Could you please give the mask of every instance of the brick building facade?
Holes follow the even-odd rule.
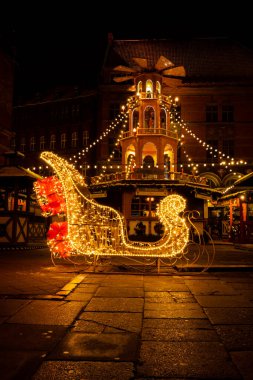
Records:
[[[10,48],[6,42],[0,35],[0,165],[4,163],[4,158],[2,154],[10,150],[11,142],[13,137],[12,126],[13,93],[14,69],[14,64],[13,55]]]
[[[38,94],[31,100],[15,106],[14,111],[14,126],[16,133],[16,149],[25,155],[24,166],[29,168],[41,174],[48,174],[47,170],[42,164],[39,158],[40,153],[45,150],[52,150],[65,157],[72,157],[75,162],[75,154],[83,150],[88,146],[89,142],[94,140],[96,136],[95,131],[97,100],[96,91],[83,91],[76,87],[61,87],[45,93]],[[83,169],[80,161],[79,163],[79,169]],[[92,159],[91,155],[88,159]]]

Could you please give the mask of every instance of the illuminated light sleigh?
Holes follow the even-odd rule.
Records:
[[[174,193],[163,198],[157,208],[157,214],[164,227],[164,233],[160,240],[152,242],[129,241],[124,216],[112,207],[102,205],[91,199],[89,191],[80,173],[64,159],[51,152],[43,152],[40,157],[52,167],[56,175],[35,182],[34,187],[44,216],[60,215],[64,218],[62,222],[52,222],[47,235],[52,259],[63,258],[74,263],[80,263],[74,260],[82,256],[89,265],[96,263],[98,259],[116,256],[135,260],[142,259],[142,264],[149,265],[159,262],[158,271],[161,264],[167,264],[178,267],[196,263],[205,256],[205,263],[200,264],[206,269],[210,266],[214,255],[214,247],[212,243],[211,253],[207,251],[203,239],[203,235],[199,233],[193,222],[194,216],[193,212],[184,212],[187,201],[181,196]]]

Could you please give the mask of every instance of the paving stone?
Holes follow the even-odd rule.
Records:
[[[253,351],[245,351],[241,352],[232,352],[231,355],[233,361],[239,370],[244,380],[252,380],[252,371],[253,355]]]
[[[174,302],[174,301],[170,293],[166,291],[165,293],[164,291],[158,292],[146,291],[145,294],[145,299],[153,298],[154,299],[158,299],[158,302],[162,301],[164,299],[168,301],[166,302],[172,301],[170,302]]]
[[[173,300],[179,303],[179,302],[181,303],[185,302],[192,303],[196,303],[196,299],[192,295],[190,292],[170,292],[170,294]]]
[[[122,329],[122,330],[130,332],[135,332],[139,333],[141,331],[142,321],[142,313],[126,313],[120,312],[122,313],[113,312],[115,313],[105,312],[107,313],[101,312],[84,312],[78,317],[81,319],[99,323],[105,326]]]
[[[202,329],[181,329],[183,328],[176,329],[172,329],[150,328],[145,328],[145,326],[142,330],[142,340],[155,341],[198,341],[202,342],[215,341],[220,341],[216,331],[209,329],[206,330]]]
[[[176,303],[174,302],[173,304],[171,303],[166,304],[166,303],[159,304],[155,303],[146,303],[145,301],[145,310],[157,310],[155,311],[170,310],[172,311],[177,310],[194,310],[198,311],[202,313],[202,308],[196,303]]]
[[[43,272],[45,273],[39,271],[35,273],[31,272],[26,268],[23,272],[13,271],[9,274],[2,270],[0,278],[1,283],[0,290],[0,294],[8,295],[7,294],[14,296],[15,295],[18,297],[25,294],[30,295],[54,294],[62,288],[66,283],[69,280],[73,277],[73,273],[65,273],[63,274],[59,273]],[[14,259],[15,266],[17,264]],[[15,278],[15,281],[12,279]]]
[[[92,380],[128,380],[133,379],[133,364],[125,362],[118,363],[110,362],[106,362],[68,361],[49,361],[43,363],[36,374],[34,375],[33,380],[85,380],[83,379]]]
[[[110,334],[119,333],[127,333],[125,334],[129,333],[126,331],[124,332],[120,329],[118,329],[110,327],[105,327],[104,331],[102,332]]]
[[[252,283],[252,277],[250,272],[241,271],[232,271],[234,272],[228,271],[220,271],[218,272],[214,272],[212,273],[216,276],[212,278],[220,279],[221,281],[232,282],[233,284],[238,282],[239,283],[251,281]]]
[[[208,319],[175,319],[171,318],[173,319],[144,319],[143,322],[143,328],[158,328],[171,330],[176,329],[183,329],[181,330],[190,329],[206,330],[208,329],[213,330],[213,327]]]
[[[35,299],[40,299],[55,300],[63,300],[64,296],[62,295],[56,294],[58,295],[40,295],[34,296],[32,297],[33,301]]]
[[[77,285],[76,284],[76,283],[69,282],[69,283],[64,286],[61,290],[64,291],[71,291],[75,289]]]
[[[7,316],[11,316],[14,314],[20,309],[31,302],[30,300],[26,300],[10,299],[1,299],[0,302],[0,316],[3,317]]]
[[[86,275],[84,275],[80,274],[80,275],[75,276],[75,278],[71,280],[71,283],[76,284],[80,284],[86,277]]]
[[[14,351],[31,350],[46,351],[51,349],[65,334],[67,328],[63,326],[38,325],[34,325],[14,324],[5,323],[0,326],[0,350],[16,350]]]
[[[72,327],[71,331],[76,332],[95,333],[101,333],[104,329],[105,327],[101,324],[95,322],[87,321],[80,319],[78,319],[75,323],[73,329]]]
[[[144,341],[141,346],[140,353],[140,359],[141,365],[137,365],[137,372],[138,376],[170,377],[181,377],[198,378],[231,379],[229,380],[237,379],[237,380],[241,379],[240,375],[221,344],[216,342],[152,342]]]
[[[133,361],[137,360],[138,339],[136,334],[126,334],[122,333],[114,334],[105,334],[69,333],[52,352],[49,356],[49,359],[60,360],[79,360],[95,360],[112,361],[116,360],[123,361]]]
[[[104,281],[102,284],[103,287],[118,287],[135,288],[142,288],[143,286],[143,281],[125,280],[120,281],[117,279],[112,279],[109,281]]]
[[[69,290],[59,290],[61,291],[57,292],[57,295],[65,297],[63,296],[65,296],[69,295],[71,291]]]
[[[142,312],[143,310],[144,301],[143,299],[133,298],[104,298],[96,297],[98,298],[93,298],[86,307],[85,310],[88,311],[113,311],[134,312]]]
[[[175,300],[172,300],[174,299],[167,297],[166,299],[165,297],[163,298],[159,297],[161,298],[145,298],[145,304],[151,304],[149,303],[156,304],[165,304],[170,305],[168,304],[172,305],[175,304]]]
[[[213,324],[247,324],[253,324],[253,308],[216,308],[212,307],[214,308],[204,308],[205,311],[208,317]]]
[[[144,313],[144,318],[207,318],[206,316],[201,309],[196,310],[192,309],[176,309],[172,308],[174,309],[164,310],[145,310]]]
[[[91,294],[95,293],[98,288],[99,285],[84,284],[80,284],[80,286],[79,284],[75,290],[75,293],[93,293]]]
[[[41,351],[17,351],[11,350],[9,351],[1,351],[0,360],[0,376],[1,380],[26,380],[31,379],[33,374],[41,363],[43,359],[47,352]]]
[[[210,307],[224,307],[222,308],[231,307],[253,307],[253,303],[249,301],[246,297],[242,296],[234,296],[236,295],[231,296],[227,295],[228,296],[217,295],[219,296],[210,296],[212,295],[206,296],[202,296],[196,295],[195,297],[198,302],[201,306]]]
[[[50,301],[42,300],[44,301],[35,300],[26,305],[12,317],[8,319],[8,323],[20,323],[24,324],[47,325],[70,325],[82,309],[83,307],[82,303],[73,301],[69,302],[61,301]]]
[[[185,281],[191,292],[195,295],[238,295],[240,294],[239,290],[233,289],[232,285],[228,285],[223,283],[220,281],[207,281],[195,282],[187,280]]]
[[[178,284],[184,284],[184,278],[183,278],[180,276],[154,276],[150,277],[144,277],[144,285],[152,286],[154,283],[154,277],[155,279],[155,283],[158,285]]]
[[[117,274],[110,274],[106,276],[106,281],[110,282],[112,281],[116,281],[120,283],[128,283],[139,282],[143,283],[143,275],[139,275]]]
[[[253,351],[253,332],[252,325],[234,325],[226,326],[217,325],[215,328],[223,343],[229,351]]]
[[[124,298],[129,297],[129,298],[134,297],[144,297],[144,292],[142,288],[134,288],[116,287],[118,288],[110,287],[99,287],[99,288],[95,294],[95,297],[113,297],[120,298],[120,297]]]
[[[79,286],[81,286],[87,284],[93,284],[100,285],[104,280],[106,276],[107,275],[96,275],[94,278],[94,276],[89,274],[80,284]]]
[[[86,307],[87,304],[91,299],[93,295],[90,293],[76,293],[74,290],[74,292],[69,294],[65,299],[67,301],[78,301],[83,302]]]
[[[155,281],[153,284],[147,285],[145,284],[144,286],[145,292],[178,292],[185,292],[189,291],[189,289],[185,284],[181,283],[175,283],[161,284],[157,284]]]

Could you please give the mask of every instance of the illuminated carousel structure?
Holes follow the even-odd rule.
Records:
[[[193,213],[184,212],[185,204],[184,198],[176,194],[172,194],[166,197],[160,202],[157,211],[160,221],[164,226],[164,234],[158,242],[136,242],[128,240],[124,218],[119,212],[108,206],[101,205],[92,199],[83,178],[75,168],[62,158],[51,152],[43,152],[40,157],[55,170],[56,176],[38,180],[35,184],[35,190],[44,216],[61,215],[64,221],[52,223],[48,232],[48,244],[50,248],[53,260],[60,257],[74,263],[79,263],[80,256],[85,260],[81,263],[96,264],[99,258],[118,256],[131,258],[135,261],[141,259],[142,265],[151,266],[159,259],[158,272],[161,264],[168,264],[172,266],[184,264],[196,263],[205,256],[206,260],[204,267],[206,269],[211,265],[215,249],[208,253],[202,237],[191,221],[194,217]]]

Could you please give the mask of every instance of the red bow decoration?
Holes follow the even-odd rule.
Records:
[[[67,233],[68,231],[67,222],[55,222],[51,224],[48,232],[47,235],[49,242],[50,247],[54,254],[58,254],[63,258],[69,257],[71,254],[71,247],[68,240],[67,239]]]
[[[61,213],[66,213],[66,203],[64,198],[63,189],[62,185],[59,179],[55,175],[50,177],[46,177],[41,180],[37,180],[34,184],[34,188],[37,196],[38,202],[42,210],[42,214],[45,216],[49,216],[54,215]]]
[[[67,235],[67,222],[53,222],[50,226],[47,236],[49,240],[53,239],[58,240],[63,240]]]

